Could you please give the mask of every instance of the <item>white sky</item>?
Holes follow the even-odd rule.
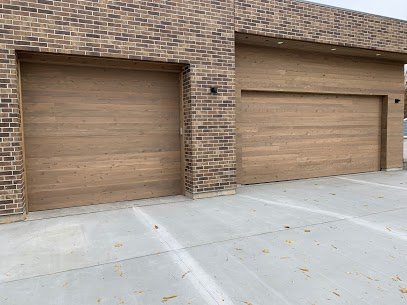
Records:
[[[404,20],[407,20],[407,0],[311,0],[309,1],[325,4],[354,10],[371,13],[379,15],[391,17]]]

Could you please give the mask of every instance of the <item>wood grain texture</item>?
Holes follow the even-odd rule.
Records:
[[[238,169],[242,168],[243,146],[239,125],[242,118],[242,107],[248,102],[243,100],[242,94],[256,91],[265,93],[264,98],[274,100],[273,92],[279,92],[286,95],[302,93],[308,97],[303,102],[309,102],[309,96],[318,96],[314,94],[321,94],[329,100],[330,96],[346,97],[351,96],[360,97],[361,101],[369,97],[373,98],[369,103],[373,109],[378,109],[378,104],[382,104],[381,117],[381,152],[380,166],[369,167],[378,169],[397,168],[402,166],[402,142],[401,131],[402,127],[401,106],[393,102],[395,98],[402,99],[403,89],[403,66],[400,62],[385,60],[378,58],[366,58],[354,56],[335,55],[333,51],[321,53],[295,49],[256,45],[251,45],[238,43],[236,47],[236,84],[237,122],[238,132],[236,148]],[[345,114],[346,120],[356,119],[355,123],[363,122],[364,117],[359,118],[367,110],[359,107],[350,111],[363,111],[360,115],[353,116],[349,112],[349,117]],[[312,111],[310,107],[303,105],[301,111],[307,112]],[[242,183],[242,171],[238,170],[238,182]],[[337,114],[331,116],[327,116],[327,120],[335,119]],[[333,158],[338,158],[334,149],[331,153]],[[314,143],[306,142],[303,148],[308,149],[306,145],[314,145]],[[324,140],[322,135],[320,141],[335,141],[329,138]],[[363,129],[359,131],[361,139],[364,135]],[[292,175],[293,179],[303,177],[300,175]],[[290,179],[274,177],[271,181],[278,179]],[[308,176],[317,176],[316,172]],[[248,111],[259,111],[256,108]],[[376,156],[376,151],[370,152]],[[315,132],[311,128],[308,132]],[[254,116],[252,120],[258,120]]]
[[[287,180],[380,170],[381,124],[382,103],[380,97],[368,96],[313,94],[258,92],[243,91],[240,100],[237,105],[237,141],[238,145],[237,154],[237,179],[238,183],[245,184]]]
[[[179,73],[95,67],[22,62],[21,66],[25,146],[29,211],[75,206],[180,194],[182,190],[181,185],[181,166],[179,124],[180,91],[179,86]]]
[[[247,45],[242,44],[236,46],[236,67],[237,87],[243,90],[294,92],[327,93],[374,95],[387,95],[391,94],[402,95],[404,91],[403,84],[403,65],[399,62],[383,61],[366,58],[343,56],[336,56],[332,54],[299,51]]]

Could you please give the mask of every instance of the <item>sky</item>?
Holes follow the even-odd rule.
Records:
[[[330,5],[350,9],[384,16],[391,17],[404,20],[407,20],[407,0],[311,0],[309,1]]]

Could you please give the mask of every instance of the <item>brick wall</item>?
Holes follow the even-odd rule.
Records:
[[[184,63],[183,91],[185,132],[185,179],[186,191],[193,194],[235,189],[235,139],[234,34],[235,30],[240,32],[313,41],[407,53],[407,23],[400,21],[325,7],[313,4],[283,0],[147,0],[143,1],[131,0],[1,0],[0,5],[0,196],[0,215],[23,214],[25,202],[21,128],[21,117],[19,101],[16,51],[20,50],[154,61]],[[212,85],[219,85],[219,95],[211,95],[208,88]]]
[[[406,72],[404,81],[405,83],[405,91],[404,100],[405,104],[404,111],[404,118],[407,118],[407,74]]]
[[[404,118],[407,118],[407,87],[405,90],[404,99],[405,103],[404,108]]]
[[[234,106],[234,71],[233,0],[218,1],[204,0],[193,1],[181,0],[172,1],[164,0],[145,1],[123,0],[32,0],[28,1],[2,0],[0,4],[0,107],[1,111],[0,122],[0,215],[22,214],[24,207],[24,188],[21,134],[20,126],[21,116],[19,107],[16,50],[23,50],[168,62],[180,62],[190,65],[184,72],[184,111],[186,118],[185,138],[186,162],[186,190],[191,193],[231,189],[235,189],[234,172],[235,165],[233,112]],[[210,95],[209,88],[213,83],[220,86],[218,96]]]
[[[311,3],[292,0],[236,0],[236,32],[301,40],[338,45],[405,53],[407,52],[407,21],[388,18]]]

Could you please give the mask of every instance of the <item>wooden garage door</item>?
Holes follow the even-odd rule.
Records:
[[[178,73],[168,72],[140,71],[128,69],[106,68],[22,62],[21,67],[26,164],[29,210],[40,210],[119,201],[178,194],[181,194],[181,177],[179,123],[179,108],[180,94]]]
[[[237,106],[238,183],[245,184],[267,182],[324,176],[380,170],[381,120],[381,113],[382,105],[380,97],[344,95],[307,94],[257,92],[243,91]]]

